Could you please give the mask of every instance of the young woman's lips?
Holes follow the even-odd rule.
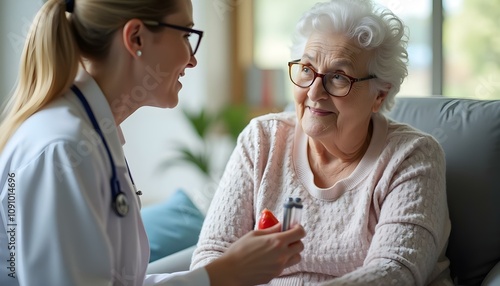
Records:
[[[321,116],[326,116],[332,114],[333,112],[325,110],[315,108],[311,107],[308,107],[310,112],[314,115]]]

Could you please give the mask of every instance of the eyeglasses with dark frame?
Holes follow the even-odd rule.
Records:
[[[323,74],[317,72],[309,65],[300,63],[300,60],[296,60],[288,62],[290,79],[297,87],[306,88],[311,86],[317,77],[321,78],[323,87],[328,94],[335,97],[344,97],[348,95],[351,90],[353,83],[378,78],[374,75],[370,75],[362,78],[357,78],[344,74],[335,72]]]
[[[152,20],[142,20],[142,21],[145,25],[152,26],[158,26],[170,28],[190,33],[188,36],[188,39],[190,43],[191,52],[193,56],[195,55],[199,47],[204,32],[203,31],[190,28],[182,26],[175,25],[161,22]],[[194,37],[192,36],[197,35]]]

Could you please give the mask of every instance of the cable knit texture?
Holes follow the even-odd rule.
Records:
[[[295,113],[286,112],[266,115],[252,120],[239,137],[237,145],[229,161],[204,223],[197,248],[194,253],[191,268],[199,268],[220,256],[234,241],[256,227],[259,215],[264,208],[271,209],[278,218],[282,218],[282,206],[287,197],[302,197],[304,206],[301,222],[308,234],[303,241],[305,246],[300,263],[287,269],[277,278],[268,285],[452,285],[448,270],[449,262],[444,255],[450,230],[445,188],[445,165],[444,154],[439,144],[430,136],[420,132],[407,125],[394,122],[377,113],[371,116],[374,128],[370,144],[363,158],[349,177],[339,181],[330,188],[318,188],[314,183],[314,177],[307,160],[307,137],[296,124]]]

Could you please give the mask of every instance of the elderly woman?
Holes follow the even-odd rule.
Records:
[[[325,3],[318,3],[304,15],[298,24],[292,54],[296,60],[289,62],[290,81],[294,84],[295,111],[267,115],[254,119],[239,137],[237,146],[229,161],[207,216],[192,263],[192,268],[200,267],[221,256],[235,240],[254,228],[262,210],[268,208],[280,217],[287,197],[302,197],[304,206],[301,222],[307,233],[302,262],[285,270],[280,277],[273,280],[272,285],[306,285],[318,283],[324,285],[452,285],[448,269],[449,261],[444,255],[450,230],[445,188],[445,164],[443,150],[431,136],[386,118],[381,112],[389,110],[407,72],[406,64],[407,56],[403,23],[387,9],[376,9],[369,1],[333,0]]]

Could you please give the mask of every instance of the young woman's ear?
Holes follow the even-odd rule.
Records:
[[[143,42],[144,33],[145,27],[143,22],[138,19],[131,19],[124,25],[122,34],[122,38],[124,45],[126,49],[132,57],[138,58],[138,57],[142,56]]]

